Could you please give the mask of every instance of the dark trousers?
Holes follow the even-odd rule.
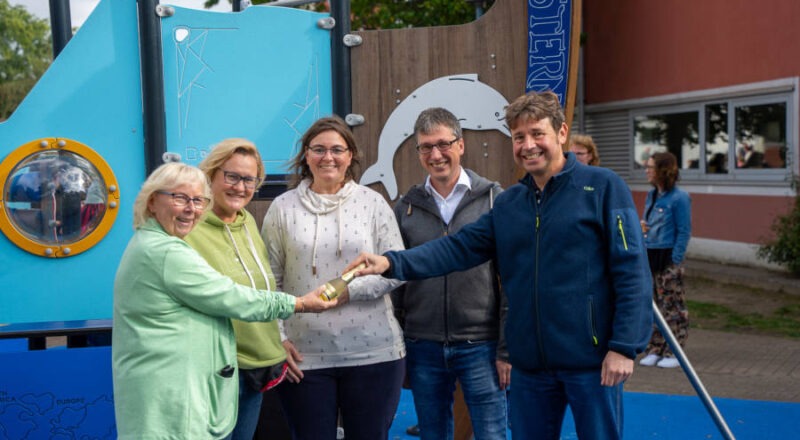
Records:
[[[254,437],[255,440],[291,440],[291,433],[289,429],[279,397],[278,388],[267,391],[262,394],[263,398],[258,425]],[[284,382],[277,386],[279,388],[289,382]]]
[[[299,384],[284,382],[278,389],[294,440],[332,440],[336,438],[338,412],[341,411],[343,426],[347,440],[375,440],[386,439],[399,403],[401,387],[405,372],[405,359],[363,366],[332,368],[304,371],[304,377]]]

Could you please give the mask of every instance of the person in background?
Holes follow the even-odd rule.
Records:
[[[356,275],[380,274],[402,280],[424,279],[464,270],[495,259],[508,306],[505,333],[511,365],[510,421],[514,439],[559,439],[567,404],[571,408],[579,439],[622,439],[623,382],[632,375],[636,355],[644,349],[651,335],[652,319],[651,281],[639,221],[630,191],[623,180],[607,168],[580,166],[572,153],[562,152],[569,131],[556,93],[548,92],[524,94],[506,107],[506,124],[510,128],[515,162],[527,172],[523,179],[497,197],[493,209],[456,233],[401,252],[391,251],[380,256],[366,252],[350,263],[345,270],[367,263]]]
[[[278,388],[295,440],[316,440],[336,437],[337,415],[340,411],[345,435],[348,440],[386,439],[398,405],[405,367],[405,349],[401,329],[393,313],[390,292],[401,283],[379,277],[367,277],[353,281],[340,297],[348,298],[350,302],[331,314],[306,315],[283,322],[283,334],[289,367],[288,380]],[[291,164],[296,186],[272,201],[262,226],[262,235],[268,247],[271,265],[279,288],[294,291],[305,286],[315,286],[342,275],[341,269],[364,248],[379,252],[403,249],[403,243],[392,210],[380,194],[355,182],[359,151],[349,128],[339,117],[327,117],[316,121],[302,136],[300,148]]]
[[[223,140],[212,149],[199,166],[210,182],[213,206],[203,219],[185,239],[215,270],[229,277],[239,284],[262,290],[275,290],[276,286],[269,263],[266,247],[260,237],[259,230],[253,217],[245,208],[252,199],[265,174],[260,154],[253,143],[244,139],[231,138]],[[277,321],[259,322],[249,322],[233,319],[232,323],[236,337],[239,384],[239,409],[237,422],[232,436],[233,440],[252,440],[259,418],[263,392],[273,393],[277,404],[277,393],[270,390],[284,379],[287,369],[286,354],[281,343]]]
[[[653,155],[646,163],[646,176],[653,189],[647,194],[642,226],[650,267],[654,281],[653,298],[660,311],[678,342],[683,348],[688,337],[688,310],[686,304],[683,277],[684,270],[682,265],[691,235],[691,204],[689,194],[675,186],[679,178],[679,170],[676,157],[670,152],[661,152]],[[652,337],[645,351],[646,355],[639,361],[640,365],[667,368],[679,367],[679,363],[659,329],[654,327]]]
[[[580,134],[572,134],[570,137],[570,151],[574,153],[578,161],[586,165],[597,166],[601,164],[597,147],[591,136]]]
[[[235,339],[230,318],[251,321],[265,321],[289,317],[298,312],[319,312],[338,305],[338,301],[325,302],[320,299],[321,286],[298,298],[285,293],[242,286],[216,271],[184,241],[211,203],[211,193],[205,175],[197,168],[179,163],[169,163],[159,167],[147,178],[134,202],[134,233],[121,259],[115,278],[112,344],[112,370],[117,437],[126,440],[149,438],[227,439],[236,423],[238,383]]]
[[[428,440],[444,440],[454,438],[453,398],[457,379],[461,385],[470,416],[475,439],[506,439],[507,421],[505,388],[509,385],[511,370],[501,329],[507,310],[492,262],[487,262],[469,270],[429,279],[409,282],[392,293],[396,308],[403,313],[405,341],[407,351],[406,372],[413,395],[421,438]],[[411,187],[394,208],[405,246],[410,248],[437,238],[453,234],[491,209],[495,198],[502,190],[498,183],[489,181],[473,172],[462,168],[461,161],[465,148],[460,125],[457,118],[447,109],[430,107],[418,116],[414,129],[420,164],[429,174],[424,183]]]

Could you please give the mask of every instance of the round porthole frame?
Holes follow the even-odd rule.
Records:
[[[0,164],[0,192],[0,229],[10,241],[20,248],[34,255],[49,258],[62,258],[78,255],[93,247],[107,235],[117,218],[120,194],[118,182],[111,168],[99,154],[83,143],[71,139],[50,137],[35,140],[22,145],[8,155]],[[19,230],[7,213],[5,196],[6,192],[5,186],[11,172],[23,161],[35,154],[50,150],[70,152],[82,157],[94,166],[104,181],[107,195],[104,213],[100,221],[92,231],[74,242],[61,244],[55,243],[44,243],[33,239]]]

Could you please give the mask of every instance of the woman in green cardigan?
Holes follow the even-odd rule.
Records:
[[[243,286],[218,273],[182,239],[195,227],[211,203],[209,186],[205,176],[199,169],[181,163],[169,163],[159,167],[147,179],[134,203],[134,234],[123,255],[115,278],[112,350],[115,412],[119,439],[224,439],[232,432],[237,416],[238,379],[235,340],[230,318],[251,321],[267,321],[301,312],[319,312],[336,305],[336,301],[327,302],[320,299],[321,287],[299,298],[285,293]]]

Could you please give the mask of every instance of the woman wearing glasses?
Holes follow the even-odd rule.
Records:
[[[213,207],[193,231],[186,238],[186,242],[201,254],[212,267],[240,284],[263,290],[275,290],[275,283],[270,267],[266,248],[259,236],[259,230],[253,217],[245,208],[252,199],[265,174],[260,154],[253,143],[244,139],[231,138],[223,140],[213,148],[199,166],[210,182],[213,202]],[[277,321],[261,322],[246,322],[234,319],[232,323],[236,335],[239,384],[239,410],[237,423],[232,436],[232,440],[252,440],[259,418],[263,392],[274,387],[286,376],[286,354],[281,343]]]
[[[371,440],[387,438],[399,399],[404,372],[405,347],[400,327],[393,314],[389,293],[399,282],[375,276],[366,276],[353,281],[339,299],[351,301],[335,313],[306,315],[283,322],[284,342],[290,367],[287,381],[278,388],[295,440],[334,438],[337,428],[337,414],[340,409],[347,440]],[[338,116],[317,120],[301,138],[301,148],[290,165],[296,176],[295,187],[274,200],[267,213],[261,230],[269,251],[270,260],[279,288],[294,291],[305,286],[316,286],[340,275],[343,268],[365,248],[379,253],[404,248],[393,212],[380,194],[355,182],[355,170],[358,163],[358,149],[347,125]]]
[[[598,166],[601,164],[597,147],[591,136],[580,134],[574,134],[570,136],[570,151],[574,153],[578,161],[586,165]]]
[[[229,318],[251,321],[265,321],[288,317],[297,312],[318,312],[337,305],[319,300],[320,289],[313,289],[300,299],[285,293],[239,285],[215,270],[183,240],[195,226],[210,203],[210,190],[205,175],[197,168],[178,163],[169,163],[158,168],[147,178],[134,203],[134,233],[123,255],[115,277],[112,354],[115,410],[118,439],[166,438],[218,439],[227,437],[233,430],[237,414],[238,375],[234,334]]]

